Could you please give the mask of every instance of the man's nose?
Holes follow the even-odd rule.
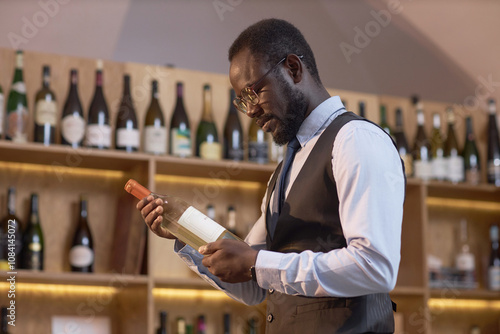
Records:
[[[253,105],[249,103],[247,107],[247,110],[246,115],[251,118],[254,118],[260,116],[263,112],[262,108],[260,107],[258,103],[255,105]]]

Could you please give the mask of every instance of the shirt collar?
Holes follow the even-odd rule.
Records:
[[[334,96],[329,98],[324,101],[313,110],[303,122],[300,127],[296,135],[302,147],[321,130],[323,130],[339,113],[339,111],[344,110],[345,112],[345,108],[339,96]]]

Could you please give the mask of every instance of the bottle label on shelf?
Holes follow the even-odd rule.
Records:
[[[4,109],[4,94],[2,93],[0,93],[0,137],[3,133],[3,127]]]
[[[27,134],[28,127],[29,115],[27,110],[25,106],[18,104],[17,110],[11,111],[8,112],[6,128],[6,135],[11,138],[13,142],[25,143],[28,139],[28,132]]]
[[[70,264],[75,267],[87,267],[91,265],[93,263],[94,259],[94,254],[93,250],[86,246],[81,245],[77,245],[77,246],[72,247],[70,251],[69,258]]]
[[[26,94],[26,86],[24,82],[23,81],[19,81],[14,83],[13,84],[11,90],[12,90],[20,94]]]
[[[488,271],[488,281],[489,289],[495,291],[500,291],[500,267],[489,266]]]
[[[256,141],[258,142],[249,142],[248,151],[249,157],[249,161],[264,164],[268,163],[268,143],[264,141],[265,142],[260,142]]]
[[[207,243],[216,241],[219,237],[226,229],[220,225],[195,208],[191,206],[180,216],[178,223],[203,240]]]
[[[81,142],[84,137],[85,133],[85,121],[80,115],[75,113],[75,114],[68,115],[64,117],[61,123],[61,130],[63,138],[69,143],[73,144]]]
[[[190,134],[190,130],[188,129],[182,130],[178,128],[171,128],[171,141],[172,155],[177,156],[186,157],[190,157],[192,154]]]
[[[475,185],[479,184],[480,182],[481,177],[480,172],[478,168],[471,168],[471,169],[466,171],[465,174],[465,181],[468,183]]]
[[[432,175],[432,166],[430,161],[417,160],[415,161],[414,162],[414,167],[415,177],[419,178],[423,180],[427,180],[431,179]]]
[[[456,260],[456,266],[458,270],[465,271],[474,271],[475,269],[475,259],[473,254],[469,253],[461,253],[457,255]]]
[[[500,164],[498,164],[498,160],[488,161],[488,171],[487,169],[488,176],[488,180],[490,180],[494,182],[491,182],[498,186],[500,185]]]
[[[222,157],[222,151],[220,143],[214,142],[202,142],[200,146],[200,156],[202,159],[211,160],[220,160]]]
[[[86,146],[95,146],[109,148],[111,145],[111,127],[108,125],[92,124],[88,124],[86,131]]]
[[[139,129],[121,128],[117,130],[117,135],[116,139],[117,141],[116,146],[119,147],[129,147],[138,148],[140,139],[139,134]]]
[[[166,147],[167,131],[165,127],[146,126],[144,130],[144,148],[145,152],[149,153],[158,154],[166,154]]]
[[[29,250],[33,252],[40,252],[42,249],[42,245],[40,243],[36,242],[37,243],[30,243],[28,247]]]
[[[50,124],[52,126],[56,126],[57,118],[57,107],[55,101],[40,100],[36,103],[35,110],[35,123],[38,125]]]
[[[444,180],[446,176],[446,160],[442,157],[434,157],[431,163],[432,165],[432,177],[435,179],[440,180]]]
[[[445,158],[446,163],[446,167],[447,179],[452,182],[460,182],[464,180],[464,161],[462,156],[452,156]]]

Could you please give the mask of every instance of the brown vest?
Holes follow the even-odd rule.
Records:
[[[293,184],[277,222],[273,240],[267,232],[267,249],[283,253],[310,250],[316,252],[326,252],[347,246],[343,233],[338,210],[339,204],[335,180],[332,171],[331,154],[335,137],[342,126],[352,120],[368,121],[351,112],[347,112],[337,116],[321,135]],[[292,296],[276,292],[271,289],[268,293],[266,334],[319,333],[390,333],[394,331],[394,324],[392,303],[387,293],[372,294],[349,298]],[[271,191],[275,185],[281,166],[279,164],[269,184],[267,201],[268,207]]]

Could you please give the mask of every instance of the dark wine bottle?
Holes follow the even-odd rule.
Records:
[[[476,145],[476,139],[474,134],[472,122],[472,119],[469,115],[466,119],[466,138],[463,151],[464,162],[465,182],[475,185],[479,184],[481,181],[481,170],[479,152]]]
[[[490,252],[488,268],[488,289],[494,291],[500,291],[500,258],[499,235],[499,229],[498,225],[492,225],[490,228]]]
[[[29,222],[23,236],[23,254],[22,258],[23,268],[31,270],[44,270],[44,238],[39,216],[39,200],[38,195],[34,193],[31,196],[31,210]]]
[[[228,313],[224,313],[223,318],[223,333],[226,334],[230,334],[231,332],[231,315]]]
[[[2,307],[1,309],[0,328],[0,334],[9,334],[8,327],[8,311],[7,307]]]
[[[89,109],[87,125],[85,137],[86,137],[86,146],[88,147],[100,149],[109,149],[111,145],[111,131],[109,115],[107,104],[103,92],[103,75],[101,62],[97,64],[95,90],[93,98]]]
[[[37,142],[42,143],[47,146],[55,143],[55,131],[57,120],[57,107],[55,94],[50,88],[50,67],[46,65],[47,66],[43,66],[42,79],[42,88],[37,93],[35,99],[34,122],[34,141]]]
[[[455,115],[453,109],[449,106],[446,111],[448,127],[447,132],[447,136],[444,145],[444,151],[446,174],[446,180],[447,180],[453,183],[456,183],[464,181],[464,161],[463,157],[459,148],[454,129],[455,119]]]
[[[23,77],[23,52],[19,50],[16,54],[16,65],[13,79],[7,102],[6,129],[6,139],[16,142],[24,143],[28,141],[28,128],[29,116],[26,93],[26,86]]]
[[[364,117],[362,118],[366,118],[365,106],[365,102],[363,101],[359,101],[358,106],[358,112],[359,116]]]
[[[0,223],[0,270],[8,271],[17,268],[21,268],[21,258],[23,243],[22,237],[23,239],[22,223],[16,215],[15,212],[16,205],[15,194],[15,187],[9,187],[7,195],[7,207],[8,211],[7,216],[3,217]],[[15,253],[13,259],[9,254]],[[11,261],[9,262],[9,256]],[[10,267],[12,264],[13,268]]]
[[[165,311],[161,311],[160,314],[160,325],[156,332],[156,334],[167,334],[167,312]]]
[[[236,95],[233,89],[230,89],[229,109],[224,129],[224,158],[237,161],[241,161],[244,159],[243,132],[239,117],[239,113],[236,108],[232,102],[235,99]]]
[[[227,211],[227,219],[226,226],[227,230],[234,234],[235,235],[239,236],[239,235],[236,230],[236,224],[237,226],[236,217],[236,209],[233,207],[235,206],[229,205]]]
[[[487,162],[487,177],[488,183],[493,184],[498,187],[500,184],[500,144],[497,123],[496,107],[494,98],[488,101],[489,110],[488,129]]]
[[[265,164],[268,163],[268,152],[269,150],[267,136],[266,132],[259,127],[256,122],[256,119],[252,119],[250,123],[248,138],[248,155],[249,161],[254,162],[261,164]]]
[[[71,267],[71,271],[76,272],[93,272],[95,257],[92,234],[88,222],[88,202],[86,197],[82,195],[80,199],[80,215],[78,225],[75,231],[69,255],[69,259]]]
[[[65,145],[69,145],[75,148],[82,146],[85,133],[86,122],[84,118],[83,111],[78,92],[78,73],[76,69],[72,69],[70,73],[70,87],[67,99],[66,99],[62,114],[61,127],[61,144]]]
[[[4,130],[4,121],[5,113],[4,109],[5,99],[3,90],[1,84],[0,86],[0,140],[3,136]]]
[[[441,121],[439,113],[433,113],[433,128],[431,136],[431,149],[432,159],[431,163],[432,169],[432,178],[438,180],[444,180],[446,176],[446,164],[444,156],[444,142],[441,133]]]
[[[135,110],[130,90],[130,76],[126,74],[123,79],[124,86],[123,87],[123,93],[118,112],[116,121],[115,144],[116,149],[131,152],[138,151],[140,142],[139,129]]]
[[[396,117],[396,126],[394,130],[394,139],[396,143],[400,156],[404,163],[405,167],[405,173],[407,177],[413,176],[413,159],[407,140],[404,129],[403,123],[402,108],[397,108],[395,113]]]
[[[144,129],[144,152],[161,155],[166,153],[167,135],[163,113],[159,103],[158,84],[157,80],[152,80],[152,95],[150,104],[146,113]]]
[[[192,157],[191,136],[190,123],[184,106],[183,97],[183,82],[177,82],[177,90],[176,103],[170,124],[170,131],[169,154],[180,157]]]
[[[414,176],[423,180],[429,180],[432,176],[431,153],[431,146],[424,129],[424,116],[422,104],[417,98],[414,98],[414,104],[416,107],[418,128],[417,126],[417,133],[415,138],[413,150],[414,172]]]
[[[386,108],[385,105],[380,105],[380,127],[388,134],[392,136],[392,132],[390,127],[387,122],[386,112]]]
[[[202,117],[197,129],[196,140],[196,156],[209,160],[220,160],[222,157],[222,152],[218,137],[218,133],[212,115],[212,97],[210,84],[205,84],[203,88],[203,108]]]

